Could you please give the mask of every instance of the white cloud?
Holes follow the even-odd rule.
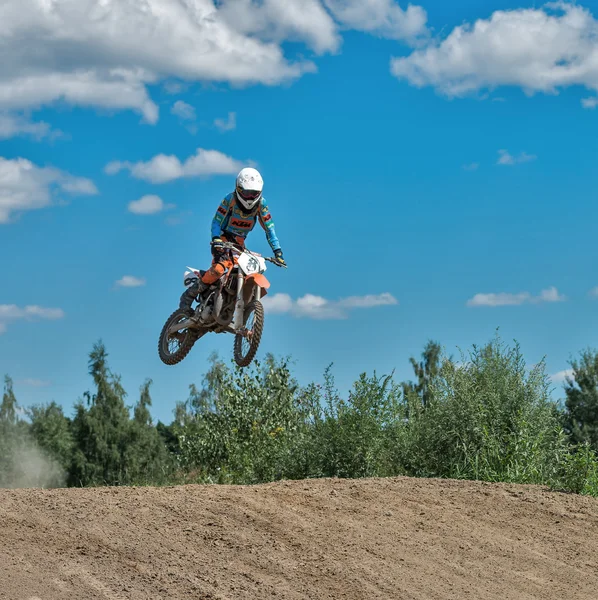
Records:
[[[155,195],[145,195],[138,200],[132,201],[128,204],[128,209],[130,213],[141,215],[150,215],[162,212],[162,211],[170,209],[175,206],[171,204],[165,204],[159,196]]]
[[[566,300],[565,296],[560,294],[556,287],[551,287],[541,291],[538,296],[534,296],[528,292],[523,292],[515,294],[509,293],[483,293],[477,294],[467,302],[467,306],[474,307],[516,306],[526,304],[549,303],[561,302]]]
[[[588,292],[589,296],[596,298],[598,298],[598,286],[596,287],[595,287]]]
[[[51,382],[47,380],[42,380],[34,378],[24,378],[26,379],[17,380],[16,383],[19,384],[31,387],[35,387],[39,388],[44,387],[49,387],[51,384]]]
[[[549,377],[555,383],[564,383],[568,378],[572,378],[574,373],[573,369],[567,369],[554,374]]]
[[[504,86],[518,86],[530,95],[536,92],[557,93],[559,88],[581,85],[590,90],[598,91],[598,23],[589,10],[576,4],[555,1],[539,8],[494,11],[489,19],[479,19],[475,23],[458,26],[444,39],[438,39],[427,47],[415,51],[407,57],[392,58],[391,71],[397,78],[406,80],[416,87],[433,86],[439,92],[450,97],[456,97]]]
[[[8,325],[20,320],[30,321],[45,320],[58,320],[64,318],[65,314],[62,309],[54,308],[47,308],[36,305],[29,305],[24,307],[20,307],[14,304],[8,305],[0,305],[0,334],[4,333],[7,329]]]
[[[505,293],[480,293],[475,295],[472,299],[468,300],[467,305],[476,307],[479,306],[489,306],[493,307],[497,306],[518,305],[524,304],[530,300],[531,296],[527,291],[522,293],[515,294]]]
[[[171,113],[176,116],[183,120],[194,121],[196,120],[196,112],[194,107],[187,103],[180,100],[176,101],[171,110]]]
[[[354,29],[389,38],[413,41],[426,34],[426,12],[419,6],[402,7],[394,0],[3,0],[0,9],[0,55],[11,58],[0,63],[0,110],[22,110],[60,103],[111,110],[132,110],[142,115],[145,122],[156,123],[159,117],[159,108],[150,96],[149,86],[162,84],[167,93],[175,94],[197,82],[223,82],[238,86],[259,84],[276,85],[292,81],[316,70],[314,62],[304,58],[305,48],[297,48],[285,42],[299,42],[317,54],[338,52],[342,41],[340,29]]]
[[[409,4],[405,10],[393,0],[324,0],[325,4],[338,21],[347,28],[363,31],[383,37],[392,39],[412,41],[421,36],[427,35],[427,13],[422,7]]]
[[[266,311],[271,314],[282,314],[291,312],[294,306],[294,303],[290,295],[282,293],[278,293],[271,296],[267,296],[262,299],[262,302]]]
[[[49,124],[44,122],[33,122],[21,115],[5,112],[0,112],[0,140],[20,136],[29,136],[39,141],[44,138],[54,138],[59,137],[63,134],[57,130],[53,130]]]
[[[164,82],[163,87],[166,93],[172,95],[176,95],[181,93],[187,90],[190,84],[184,82],[178,81],[170,81],[172,80]]]
[[[98,193],[98,191],[95,185],[90,179],[69,176],[63,177],[60,183],[60,187],[65,191],[73,195],[94,195]]]
[[[340,40],[336,25],[319,0],[263,0],[259,3],[252,0],[221,0],[219,13],[223,20],[235,31],[245,35],[256,36],[265,41],[281,42],[285,40],[305,42],[318,53],[337,50]]]
[[[134,177],[153,183],[163,183],[185,177],[206,177],[214,175],[236,174],[245,164],[218,151],[198,148],[196,153],[182,162],[176,156],[160,154],[155,156],[147,162],[139,162],[135,163],[115,161],[107,165],[105,169],[106,173],[113,175],[124,169],[129,170]]]
[[[67,73],[57,72],[39,73],[37,65],[32,69],[33,74],[5,73],[0,68],[0,107],[8,110],[34,108],[62,101],[79,106],[93,106],[113,110],[132,109],[142,114],[146,122],[155,123],[158,119],[158,108],[148,96],[145,84],[154,82],[156,78],[142,71],[129,71],[118,69],[107,71],[100,69],[88,69]],[[7,44],[2,44],[2,36],[0,32],[0,49]],[[87,56],[89,52],[82,52],[81,56]]]
[[[582,106],[587,109],[595,109],[598,105],[598,97],[589,97],[581,100]]]
[[[512,166],[517,164],[521,164],[533,161],[538,158],[534,155],[530,155],[525,152],[521,152],[518,156],[514,156],[510,154],[507,150],[503,149],[498,151],[499,155],[497,162],[498,165],[505,165]]]
[[[337,305],[342,308],[352,309],[357,308],[372,308],[380,306],[394,305],[399,303],[390,293],[383,293],[378,295],[353,296],[342,299],[337,302]]]
[[[165,219],[165,223],[170,226],[177,226],[189,221],[192,216],[192,211],[184,211],[169,216]]]
[[[255,22],[246,33],[235,14],[235,4],[241,12],[250,2],[202,0],[52,0],[4,0],[0,12],[0,55],[11,57],[0,64],[0,109],[16,109],[31,108],[60,101],[83,106],[94,106],[113,110],[132,109],[142,114],[146,121],[153,123],[158,120],[158,107],[149,96],[146,85],[165,81],[207,81],[271,85],[291,80],[316,69],[310,61],[289,62],[277,42],[287,38],[305,42],[319,50],[335,49],[338,42],[334,25],[317,0],[269,0],[251,10]]]
[[[39,167],[23,157],[10,160],[0,157],[0,224],[9,222],[13,215],[26,211],[40,209],[49,206],[53,203],[52,193],[61,191],[73,195],[93,195],[98,193],[97,189],[91,180],[77,177],[51,167]]]
[[[464,165],[463,164],[463,169],[470,172],[478,170],[479,166],[479,163],[474,163],[476,162]]]
[[[549,303],[562,302],[566,300],[566,297],[558,292],[557,288],[553,286],[549,288],[542,291],[539,296],[532,300],[536,302],[547,302]]]
[[[272,296],[266,296],[263,300],[265,311],[271,314],[289,314],[298,318],[309,318],[321,320],[326,319],[346,319],[350,310],[356,309],[371,308],[382,306],[397,305],[398,301],[389,293],[384,293],[379,295],[357,296],[350,297],[335,301],[331,301],[319,296],[307,294],[294,301],[288,294],[279,293]]]
[[[220,131],[228,131],[236,129],[236,112],[228,112],[228,119],[215,119],[214,124]]]
[[[130,288],[141,287],[146,285],[146,281],[144,278],[140,278],[133,276],[129,275],[125,275],[119,280],[114,283],[118,287]]]

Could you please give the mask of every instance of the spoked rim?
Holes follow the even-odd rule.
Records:
[[[244,326],[244,330],[242,334],[241,348],[241,352],[243,357],[247,356],[247,355],[251,349],[251,344],[253,337],[254,333],[253,329],[255,321],[255,311],[252,311],[249,315],[246,322]]]
[[[178,330],[168,335],[165,341],[167,348],[167,353],[172,356],[179,352],[183,345],[186,338],[190,333],[188,329]],[[170,322],[168,328],[172,327],[175,323],[180,323],[189,318],[187,315],[181,314],[179,318],[176,321]]]
[[[170,333],[169,329],[189,318],[189,312],[179,309],[173,313],[167,320],[163,327],[158,344],[158,349],[160,358],[165,364],[172,365],[177,364],[185,358],[195,343],[205,332],[186,328]]]
[[[235,336],[234,351],[234,358],[238,366],[245,367],[251,363],[255,356],[260,343],[263,330],[264,320],[264,313],[262,304],[258,301],[252,301],[246,308],[244,314],[244,328]]]

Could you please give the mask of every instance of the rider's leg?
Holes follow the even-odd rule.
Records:
[[[214,283],[220,279],[228,269],[232,268],[233,264],[229,259],[222,255],[214,255],[212,266],[204,275],[204,276],[191,286],[181,295],[179,308],[187,310],[191,309],[192,302],[201,294],[205,291]]]
[[[180,298],[179,308],[191,312],[191,307],[193,302],[197,297],[199,293],[204,291],[207,286],[198,278],[195,283],[187,288],[183,293]]]
[[[214,258],[211,268],[207,271],[205,273],[201,279],[201,281],[204,285],[208,286],[214,283],[220,279],[224,274],[228,268],[232,265],[231,261],[223,257]]]

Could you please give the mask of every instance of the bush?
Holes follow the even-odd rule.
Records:
[[[201,388],[191,385],[188,401],[177,404],[174,423],[152,425],[150,379],[145,382],[131,416],[119,378],[108,369],[104,345],[97,344],[90,356],[90,372],[94,378],[95,392],[86,394],[87,404],[80,402],[71,421],[56,404],[30,409],[31,424],[20,420],[10,378],[6,379],[0,410],[0,485],[60,485],[66,469],[71,485],[187,483],[191,482],[253,484],[276,480],[324,477],[356,478],[407,475],[549,485],[553,490],[598,495],[598,459],[589,439],[571,446],[571,428],[563,431],[562,424],[568,424],[550,398],[550,387],[543,362],[527,369],[518,345],[509,348],[497,338],[481,348],[475,347],[458,363],[444,354],[437,342],[428,342],[419,361],[411,359],[416,381],[396,383],[392,377],[362,374],[345,397],[336,389],[331,366],[325,371],[323,385],[313,383],[301,388],[292,376],[288,360],[276,360],[269,355],[263,363],[254,362],[250,369],[229,368],[215,356]],[[579,368],[575,382],[582,388]],[[582,389],[593,394],[590,383]]]
[[[352,478],[395,475],[396,471],[390,460],[390,433],[401,416],[400,387],[393,382],[392,377],[372,377],[362,374],[349,394],[346,401],[341,398],[334,386],[334,380],[329,366],[325,374],[324,398],[321,397],[321,387],[313,388],[310,397],[310,413],[312,417],[309,429],[311,456],[309,461],[312,471],[309,475],[316,476]]]
[[[431,384],[430,400],[425,408],[411,398],[407,398],[408,417],[400,459],[409,473],[418,476],[431,476],[525,483],[546,483],[555,479],[558,460],[568,453],[567,441],[561,430],[558,416],[549,394],[549,382],[542,362],[528,372],[518,346],[509,349],[497,338],[481,349],[475,346],[461,365],[445,359],[438,376]]]
[[[551,487],[556,490],[589,495],[598,496],[598,460],[595,452],[587,441],[586,442],[578,446],[571,448],[571,451],[562,456],[557,478],[551,483]]]
[[[422,365],[411,360],[420,382],[395,384],[392,377],[362,374],[345,400],[336,390],[330,366],[324,374],[324,386],[313,384],[301,389],[291,376],[287,362],[268,358],[263,367],[257,363],[249,371],[231,370],[215,360],[201,392],[193,388],[179,433],[180,463],[183,470],[191,471],[195,480],[226,483],[258,483],[284,478],[338,477],[349,478],[407,475],[549,485],[556,489],[590,493],[596,488],[596,456],[588,446],[572,449],[561,425],[561,416],[550,398],[550,386],[543,361],[528,371],[518,345],[510,349],[497,338],[482,348],[475,347],[459,364],[441,354],[436,344],[428,344]]]
[[[270,356],[263,367],[256,361],[250,370],[227,369],[220,363],[214,363],[212,370],[206,377],[208,385],[203,394],[201,403],[189,406],[191,410],[186,419],[186,426],[180,431],[179,442],[181,450],[179,460],[182,467],[193,472],[196,479],[224,483],[255,483],[302,475],[297,469],[298,459],[294,451],[307,427],[299,401],[298,387],[292,378],[286,361],[275,362]]]

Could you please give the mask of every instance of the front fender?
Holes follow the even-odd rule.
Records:
[[[249,302],[254,292],[255,286],[261,287],[261,297],[267,295],[270,284],[266,277],[262,274],[253,274],[246,277],[244,288],[244,301],[246,305]]]
[[[264,275],[257,273],[259,274],[254,274],[250,275],[246,278],[248,282],[249,281],[253,281],[263,289],[267,290],[270,286],[270,283]]]

